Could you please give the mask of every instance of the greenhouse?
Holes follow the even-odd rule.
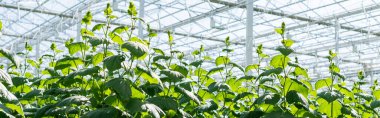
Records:
[[[0,118],[141,118],[217,118],[221,117],[264,118],[289,118],[298,117],[321,118],[380,118],[380,87],[378,83],[380,72],[380,1],[376,0],[0,0]]]

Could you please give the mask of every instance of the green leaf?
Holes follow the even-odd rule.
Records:
[[[4,57],[8,59],[17,67],[21,66],[20,65],[20,63],[17,57],[8,50],[4,49],[0,49],[0,57]]]
[[[92,29],[93,32],[96,31],[100,30],[106,25],[104,24],[96,24]]]
[[[165,55],[165,54],[161,49],[157,48],[152,48],[156,54]]]
[[[308,106],[308,100],[301,94],[294,90],[289,91],[286,95],[286,101],[291,104],[292,104],[294,103]]]
[[[155,118],[161,118],[160,114],[162,114],[162,116],[165,116],[165,112],[164,111],[163,112],[161,108],[153,104],[147,103],[143,104],[141,107],[142,109],[147,111],[152,114]]]
[[[231,42],[230,44],[230,37],[229,36],[225,38],[225,42],[226,46],[230,46]]]
[[[285,39],[287,40],[283,40],[280,42],[284,45],[283,46],[287,47],[287,48],[292,46],[294,42],[294,41],[290,39]]]
[[[0,85],[0,99],[2,103],[7,102],[14,102],[18,101],[17,97],[12,93],[9,91],[7,89],[1,82]]]
[[[245,92],[238,94],[233,100],[234,102],[238,101],[238,100],[248,96],[253,96],[254,94],[250,92]]]
[[[94,37],[94,33],[91,31],[85,28],[82,28],[81,31],[81,35],[85,38]],[[74,39],[73,38],[69,38],[71,39],[67,41],[66,40],[65,45],[70,45],[68,44],[73,43]]]
[[[13,77],[12,80],[14,86],[18,86],[23,85],[28,82],[28,78],[22,77]]]
[[[275,32],[282,35],[284,33],[282,29],[283,28],[275,28]]]
[[[174,98],[162,96],[158,96],[160,97],[156,97],[148,98],[146,101],[150,103],[154,104],[159,107],[163,110],[177,110],[178,108],[178,104],[176,100]]]
[[[59,107],[66,106],[71,106],[72,104],[79,105],[83,105],[89,102],[89,99],[84,96],[73,96],[66,98],[62,100],[58,103],[57,102],[56,106],[61,106]]]
[[[262,78],[264,79],[260,79],[259,84],[263,84],[267,82],[273,82],[275,80],[272,78]]]
[[[118,104],[122,102],[119,100],[118,100],[117,96],[113,95],[110,96],[108,96],[104,98],[103,102],[108,105],[113,106],[118,106],[121,104]]]
[[[273,57],[271,61],[270,60],[270,65],[275,68],[282,68],[286,67],[288,63],[290,60],[289,58],[283,55],[278,55],[274,57]]]
[[[286,92],[293,90],[294,90],[302,94],[303,95],[305,96],[303,97],[308,97],[309,88],[305,83],[300,81],[301,80],[295,79],[286,78],[281,80],[281,85],[283,85],[285,93],[286,95]]]
[[[331,60],[334,59],[337,55],[337,53],[335,53],[331,50],[329,50],[329,56],[328,57],[329,61],[333,61]]]
[[[129,29],[129,27],[127,26],[118,26],[120,27],[116,27],[112,32],[113,33],[122,34],[123,32],[127,32]]]
[[[34,98],[36,96],[44,95],[43,94],[44,91],[42,90],[35,89],[31,91],[24,95],[23,98],[28,99]]]
[[[0,19],[0,32],[2,29],[2,21]]]
[[[223,71],[224,69],[224,67],[214,67],[216,68],[212,68],[206,75],[211,75],[217,72]]]
[[[132,56],[139,58],[143,56],[149,52],[149,50],[147,46],[146,45],[136,41],[128,41],[122,45],[122,48],[125,48],[130,51]]]
[[[54,69],[56,70],[60,70],[70,67],[75,67],[75,68],[80,65],[84,64],[83,60],[79,59],[81,58],[75,57],[67,57],[69,56],[65,57],[61,59],[58,60],[55,65]]]
[[[96,37],[88,36],[84,36],[82,37],[88,39],[88,42],[94,47],[95,47],[106,42],[107,41],[103,41],[103,40]]]
[[[345,87],[340,84],[336,84],[335,83],[334,88],[344,95],[345,97],[349,97],[354,98],[354,92],[351,91],[351,90],[346,87]]]
[[[13,85],[13,82],[11,77],[8,73],[1,69],[0,70],[0,82],[3,82],[8,84],[9,85]]]
[[[97,65],[102,62],[104,58],[104,54],[102,53],[98,53],[92,57],[92,63],[94,66]]]
[[[338,67],[334,64],[333,64],[329,66],[329,70],[332,72],[339,73],[340,71],[339,67]]]
[[[294,115],[293,114],[289,112],[276,111],[268,113],[261,117],[259,118],[294,118]]]
[[[170,56],[160,55],[157,56],[153,57],[153,62],[156,62],[162,59],[163,60],[168,60],[173,57]]]
[[[96,74],[99,73],[99,72],[101,68],[98,66],[96,66],[94,67],[82,69],[76,72],[75,71],[76,75],[78,75],[83,76]]]
[[[325,100],[330,103],[334,101],[339,98],[342,98],[343,97],[340,93],[333,91],[332,92],[328,91],[325,91],[321,92],[317,94],[319,98],[320,97],[323,98]]]
[[[235,51],[232,49],[223,49],[222,52],[230,52],[228,53]]]
[[[162,83],[160,79],[159,80],[159,76],[152,71],[150,71],[146,68],[140,65],[137,65],[136,68],[137,69],[136,74],[141,76],[142,78],[146,80],[151,84],[157,84],[162,85]]]
[[[358,73],[358,77],[361,81],[362,79],[363,81],[364,77],[363,71],[359,71]]]
[[[122,55],[116,55],[108,57],[103,61],[103,62],[108,70],[111,72],[112,72],[121,68],[122,67],[121,64],[125,59],[126,58]]]
[[[126,113],[123,111],[119,109],[113,107],[109,107],[107,108],[99,108],[95,110],[88,112],[81,117],[86,118],[124,118],[128,117],[127,113]]]
[[[31,59],[27,59],[27,63],[31,65],[33,67],[38,68],[38,66],[37,62]]]
[[[201,103],[197,96],[192,92],[189,91],[179,86],[176,86],[175,89],[175,91],[180,93],[184,95],[194,101],[195,103],[200,104]]]
[[[144,91],[144,92],[151,96],[153,96],[163,91],[163,85],[161,84],[153,84],[147,83],[139,87]]]
[[[156,37],[157,35],[157,33],[151,29],[150,25],[148,23],[147,26],[147,30],[149,34],[148,33],[148,37]]]
[[[265,94],[257,98],[254,102],[254,104],[260,104],[264,103],[267,104],[271,104],[273,105],[278,103],[280,99],[281,98],[279,94]]]
[[[265,76],[268,76],[272,74],[280,74],[281,73],[283,69],[280,67],[276,68],[267,70],[260,74],[258,78]]]
[[[79,51],[84,51],[89,49],[89,46],[88,46],[82,42],[75,42],[77,43],[72,43],[68,45],[67,46],[68,49],[70,54],[72,55],[78,52]]]
[[[197,60],[195,61],[190,63],[189,65],[191,65],[195,67],[199,67],[203,62],[203,60]]]
[[[228,57],[224,56],[220,56],[216,58],[215,62],[216,66],[218,66],[222,64],[226,64],[225,65],[229,63],[230,61],[230,59]]]
[[[89,25],[91,24],[92,16],[91,12],[89,10],[87,13],[86,11],[86,15],[82,18],[82,25],[83,23]]]
[[[264,84],[260,84],[262,85],[259,85],[259,87],[265,90],[272,91],[270,92],[276,93],[280,93],[280,90],[278,88],[270,86]]]
[[[229,63],[232,67],[236,67],[237,68],[241,71],[244,72],[244,68],[238,64],[233,62],[229,62]]]
[[[276,50],[279,51],[282,55],[286,56],[290,55],[293,51],[294,53],[294,50],[289,48],[279,47],[277,47]]]
[[[112,9],[110,3],[107,3],[107,6],[105,10],[104,11],[104,15],[108,16],[112,14]]]
[[[306,69],[300,67],[296,67],[294,71],[296,76],[302,75],[303,76],[306,78],[309,78],[308,74]]]
[[[197,111],[204,112],[208,112],[213,110],[217,110],[218,109],[218,105],[211,99],[210,99],[206,101],[204,105],[199,106],[194,109]]]
[[[168,39],[168,41],[169,45],[173,45],[173,37],[170,31],[167,31]]]
[[[250,80],[255,79],[255,76],[247,75],[248,76],[243,76],[238,79],[240,80]]]
[[[141,90],[137,87],[132,86],[131,89],[132,94],[133,94],[131,98],[134,99],[142,99],[146,98],[146,96],[143,92],[142,90]]]
[[[179,72],[175,71],[171,71],[171,70],[166,69],[164,70],[163,70],[159,73],[163,74],[168,77],[170,82],[178,82],[182,80],[184,77],[185,79],[185,76]]]
[[[345,77],[339,73],[335,72],[332,72],[332,74],[344,80],[345,80]]]
[[[376,90],[372,92],[373,96],[378,100],[380,99],[380,90]]]
[[[258,69],[259,67],[259,65],[257,64],[251,64],[253,65],[248,65],[245,69],[245,74],[248,74],[248,72],[254,69]]]
[[[374,100],[376,101],[372,101],[370,104],[370,107],[373,109],[380,107],[380,100]]]
[[[3,110],[0,110],[0,117],[3,118],[16,118],[16,117],[8,113]],[[0,20],[0,22],[1,22],[1,21]]]
[[[141,106],[144,104],[140,99],[133,99],[129,100],[125,105],[126,110],[127,109],[129,113],[133,114],[139,112],[141,112],[143,110]]]
[[[124,43],[124,42],[121,36],[117,33],[109,33],[109,38],[110,36],[111,40],[120,45]]]
[[[136,16],[137,14],[136,8],[133,2],[129,2],[128,13],[128,15],[132,16]]]
[[[338,117],[341,114],[341,110],[342,106],[339,101],[327,102],[326,100],[322,99],[318,99],[319,108],[318,109],[319,112],[328,115],[326,116],[330,118],[334,117]],[[333,107],[332,109],[331,105],[332,103]]]
[[[262,54],[263,53],[262,49],[263,51],[263,45],[261,44],[259,44],[256,49],[256,53],[258,54]]]
[[[41,117],[45,116],[45,112],[46,112],[50,109],[55,107],[55,105],[48,105],[44,106],[42,108],[38,109],[38,110],[35,115],[34,117],[37,118],[43,118]]]
[[[366,101],[370,101],[374,99],[374,97],[368,94],[364,93],[356,93],[353,95],[355,95],[366,100]]]
[[[219,82],[215,82],[211,83],[208,87],[209,92],[220,91],[226,91],[231,90],[231,88],[228,84]]]
[[[352,115],[352,116],[357,118],[358,116],[359,118],[358,112],[354,109],[347,105],[342,104],[342,106],[341,110],[342,114],[345,114]]]
[[[200,53],[200,51],[198,50],[194,50],[192,53],[193,56],[201,54]]]
[[[332,79],[330,78],[325,78],[327,79],[322,79],[318,80],[315,84],[315,89],[318,90],[320,88],[324,87],[328,87],[332,85]]]
[[[131,98],[132,94],[132,93],[129,81],[127,81],[123,79],[112,79],[105,84],[105,85],[110,88],[114,91],[115,91],[122,101],[127,101]]]
[[[181,65],[174,64],[170,66],[171,69],[175,71],[180,72],[183,76],[187,76],[189,72],[187,68],[186,67]]]
[[[5,102],[5,106],[13,111],[15,111],[19,114],[24,117],[24,113],[22,107],[22,106],[14,104],[6,103]]]

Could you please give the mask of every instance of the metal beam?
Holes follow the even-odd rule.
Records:
[[[335,25],[331,23],[327,23],[324,21],[332,20],[336,18],[341,18],[353,15],[358,14],[363,12],[363,9],[360,9],[351,11],[347,13],[340,14],[338,15],[325,18],[324,18],[320,20],[315,20],[307,18],[291,15],[264,9],[256,8],[254,6],[253,11],[264,13],[283,17],[282,16],[293,19],[309,22],[307,23],[291,27],[287,27],[287,30],[293,30],[301,28],[306,27],[313,24],[318,24],[330,26],[334,26]],[[354,28],[357,32],[364,33],[370,33],[366,30],[344,26],[340,28],[343,29],[354,31],[353,30]],[[227,1],[214,0],[210,0],[210,2],[226,5],[236,5],[236,3],[226,2]],[[275,32],[274,31],[270,31],[270,32],[258,35],[254,37],[256,39],[266,37],[275,34]],[[366,8],[364,8],[365,11],[372,11],[380,8],[380,5],[376,4],[376,5]],[[220,47],[220,45],[216,45],[212,47],[205,50],[207,51],[209,49],[213,49],[217,47]],[[244,10],[246,6],[240,6],[240,8],[244,8]],[[376,35],[380,36],[380,33],[373,34]]]
[[[332,20],[336,18],[341,18],[357,14],[361,13],[364,11],[372,11],[380,8],[380,5],[377,4],[373,6],[367,8],[354,10],[349,12],[338,15],[320,19],[321,20],[317,20],[303,17],[292,15],[274,11],[262,9],[260,8],[255,8],[253,9],[254,11],[264,13],[278,16],[285,17],[292,19],[308,22],[308,23],[295,26],[291,27],[287,27],[287,30],[292,30],[301,28],[306,27],[309,25],[315,24],[329,26],[335,26],[334,23],[325,22],[331,20]],[[341,29],[350,30],[348,31],[353,31],[361,33],[370,33],[369,31],[360,28],[356,28],[347,26],[341,26]],[[260,38],[275,34],[273,31],[267,33],[258,35],[254,38]],[[235,4],[235,3],[226,2],[224,1],[220,1],[221,2],[214,2],[226,5]],[[376,33],[371,33],[372,34],[378,36],[380,36],[380,32]],[[218,1],[220,0],[211,0],[214,1]],[[246,6],[240,6],[243,8]]]
[[[76,16],[65,14],[52,12],[50,11],[38,10],[36,9],[31,12],[41,13],[45,14],[54,15],[64,18],[70,19],[77,18]],[[186,36],[196,38],[206,39],[207,40],[219,42],[225,42],[221,39],[218,39],[206,37],[204,37],[192,34],[187,34],[183,33],[173,32],[173,34],[182,36]],[[307,53],[293,52],[296,54],[312,56],[315,56],[319,58],[325,58],[325,57],[313,54]],[[17,6],[8,5],[0,4],[0,7],[4,7],[8,8],[17,9]],[[361,62],[358,62],[350,60],[343,60],[345,59],[341,60],[344,62],[348,62],[362,64]],[[121,26],[121,25],[125,26],[126,24],[119,23],[115,22],[110,23],[113,25],[117,25]],[[152,31],[164,33],[166,30],[155,29],[151,29],[154,30]],[[106,23],[106,21],[93,19],[93,22],[104,23]],[[20,10],[25,10],[30,11],[33,9],[22,7],[20,7]],[[232,42],[232,44],[243,45],[245,45],[245,43],[237,42]],[[232,3],[231,5],[227,4],[227,6],[238,6],[236,3]],[[262,48],[270,50],[275,50],[274,48],[264,47]],[[216,3],[221,3],[223,4],[228,3],[230,2],[221,1]],[[262,12],[267,12],[269,13],[270,11],[261,10],[261,13]],[[212,2],[218,1],[220,0],[209,0]],[[260,11],[260,10],[254,10],[257,9],[259,8],[254,8],[253,7],[254,11]],[[240,6],[240,7],[244,8],[246,6],[244,5],[245,6]],[[47,39],[42,39],[45,40]]]
[[[163,28],[161,29],[166,30],[173,29],[178,27],[183,26],[190,23],[195,22],[204,18],[209,17],[212,15],[224,12],[234,8],[238,7],[242,5],[244,5],[245,1],[242,1],[236,4],[230,5],[225,5],[225,6],[214,9],[205,13],[200,14],[196,16],[188,18],[188,19],[183,20],[179,22],[177,22],[168,26],[166,26]]]

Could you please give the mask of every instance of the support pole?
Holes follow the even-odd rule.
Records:
[[[371,85],[372,87],[374,83],[374,74],[373,63],[373,59],[371,59],[371,63],[370,67],[369,71],[370,69],[370,76],[371,80],[370,78],[371,82],[370,81]]]
[[[339,19],[337,18],[335,18],[335,53],[339,53],[339,32],[340,28]],[[336,57],[335,62],[338,66],[338,58],[337,59]]]
[[[77,32],[76,41],[79,41],[77,42],[81,41],[81,26],[82,12],[80,11],[78,11],[78,15],[77,20],[78,21],[77,26]]]
[[[37,38],[36,43],[36,47],[35,54],[36,60],[37,62],[40,56],[40,47],[41,39],[39,38]]]
[[[140,0],[139,5],[140,9],[139,7],[139,18],[144,18],[144,8],[145,0]],[[142,21],[139,21],[138,26],[138,36],[139,38],[143,38],[143,25]]]
[[[247,12],[246,17],[247,17],[246,22],[246,37],[245,48],[246,48],[245,52],[245,56],[246,66],[252,64],[253,60],[253,42],[252,44],[253,38],[253,6],[253,0],[247,0],[246,5],[247,6],[246,8]]]

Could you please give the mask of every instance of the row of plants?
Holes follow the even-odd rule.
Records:
[[[360,86],[367,84],[363,72],[358,73],[359,81],[355,81],[353,86],[346,86],[346,78],[340,73],[340,69],[334,62],[337,54],[331,51],[327,58],[330,62],[328,78],[319,78],[315,83],[311,83],[306,69],[299,65],[297,57],[293,59],[289,56],[294,52],[291,47],[295,41],[285,38],[286,27],[284,23],[274,30],[283,38],[278,40],[283,44],[277,48],[278,55],[266,55],[262,45],[257,46],[256,52],[258,61],[253,64],[243,67],[229,59],[232,52],[229,36],[225,40],[225,47],[222,51],[221,56],[215,58],[205,55],[203,45],[189,56],[180,51],[173,49],[174,41],[171,31],[167,31],[169,49],[165,51],[151,46],[150,42],[158,35],[146,23],[147,37],[143,39],[136,37],[133,33],[136,28],[136,23],[144,20],[137,17],[137,10],[131,1],[127,11],[131,25],[112,27],[111,22],[116,18],[109,3],[103,12],[107,22],[103,24],[92,25],[92,13],[88,11],[82,20],[82,41],[71,39],[65,42],[66,49],[62,50],[57,48],[56,44],[52,43],[50,47],[50,53],[44,55],[35,60],[29,56],[33,48],[26,42],[24,52],[13,53],[4,49],[0,49],[0,55],[11,61],[0,70],[1,81],[0,86],[0,118],[27,117],[69,117],[98,118],[145,117],[246,117],[267,117],[271,118],[284,117],[366,117],[379,117],[380,97],[380,90],[376,80],[370,88],[370,93]],[[205,67],[204,65],[211,62],[216,65],[212,67]],[[263,60],[270,60],[269,64],[264,64]],[[0,31],[2,26],[0,21]]]

